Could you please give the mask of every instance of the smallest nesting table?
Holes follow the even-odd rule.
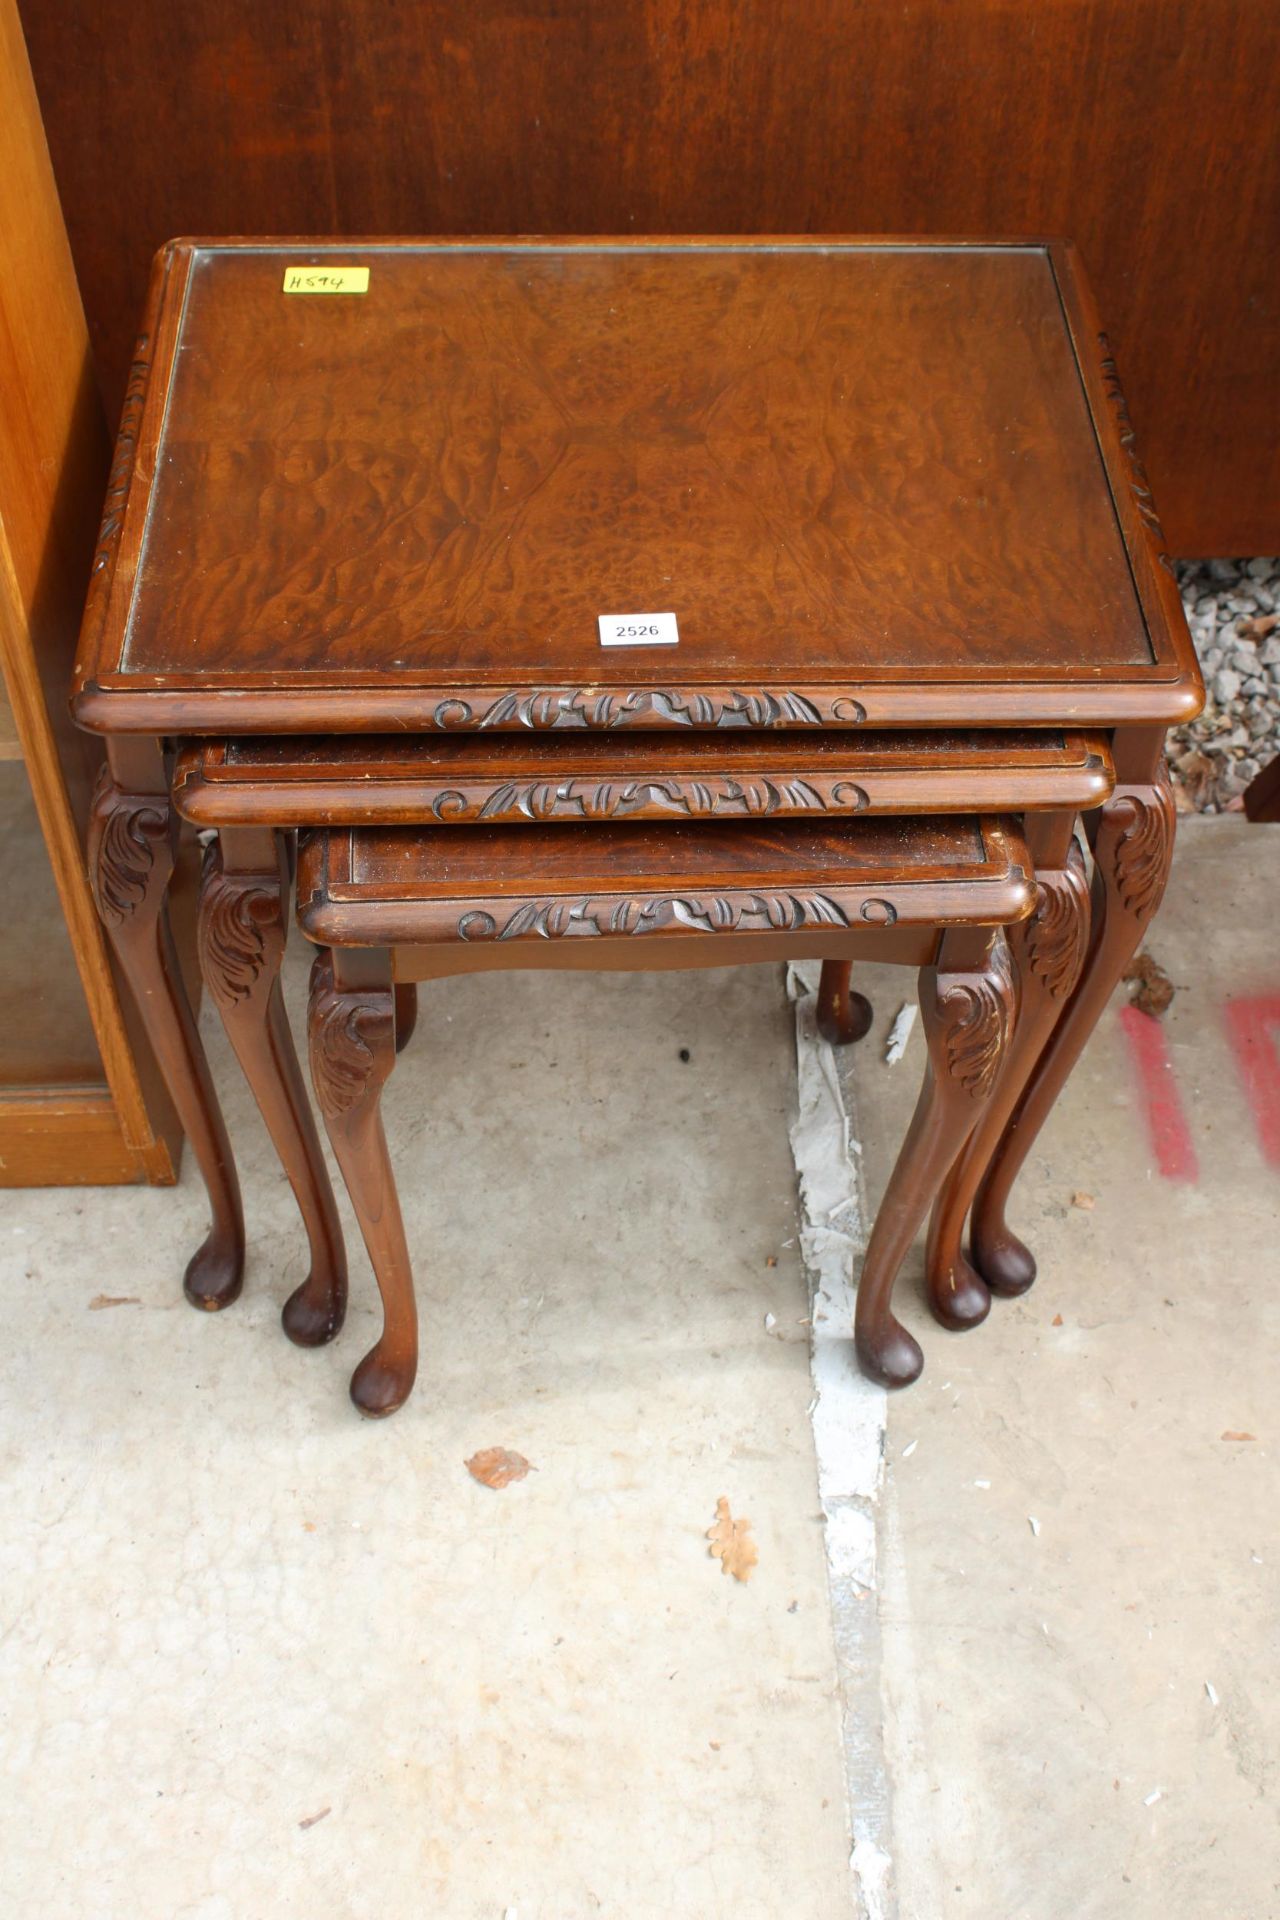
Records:
[[[923,1365],[919,1345],[891,1314],[890,1291],[905,1252],[991,1097],[1014,1025],[1014,988],[1002,927],[1027,917],[1035,901],[1026,847],[1008,822],[959,817],[945,821],[847,820],[833,826],[525,826],[327,831],[301,836],[297,879],[299,924],[319,949],[313,968],[308,1030],[313,1086],[375,1270],[384,1306],[384,1332],[353,1373],[351,1396],[362,1412],[385,1415],[403,1404],[415,1380],[418,1347],[411,1264],[380,1114],[381,1094],[397,1053],[394,984],[471,971],[535,967],[618,969],[706,966],[803,958],[896,960],[917,967],[930,1062],[920,1104],[877,1216],[859,1287],[855,1338],[863,1370],[892,1385],[906,1384]],[[954,1277],[934,1260],[931,1279],[945,1315]],[[340,1319],[341,1301],[314,1300],[316,1316]]]

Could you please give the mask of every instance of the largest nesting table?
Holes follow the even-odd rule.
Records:
[[[288,766],[290,808],[218,816],[220,872],[251,907],[235,971],[278,965],[288,908],[288,834],[370,816],[430,828],[443,790],[477,818],[523,791],[540,820],[557,817],[556,794],[620,790],[590,775],[616,740],[647,815],[742,812],[741,798],[698,777],[698,755],[734,788],[732,753],[758,740],[753,791],[784,832],[786,813],[1003,811],[1020,817],[1036,872],[1036,903],[1018,942],[1023,1045],[1009,1049],[1001,1136],[955,1182],[939,1231],[956,1241],[970,1200],[973,1272],[1012,1292],[1035,1270],[1003,1218],[1011,1180],[1160,899],[1172,851],[1173,811],[1162,755],[1165,727],[1198,711],[1202,686],[1112,358],[1073,251],[1067,244],[773,240],[173,242],[157,256],[118,441],[72,695],[78,721],[107,736],[88,859],[100,908],[208,1185],[214,1225],[187,1271],[188,1295],[216,1307],[240,1292],[245,1236],[233,1158],[173,953],[165,901],[179,837],[172,782],[210,794],[227,765]],[[265,1025],[277,1079],[273,1132],[308,1184],[328,1192],[277,995]],[[396,761],[390,737],[475,741],[466,784],[425,793],[420,755],[392,812],[365,816],[361,798]],[[1092,923],[1078,980],[1080,862],[1070,849],[1080,813],[1093,850]],[[1060,775],[1078,745],[1095,778],[1027,780],[1037,734]],[[825,999],[839,1007],[846,986],[830,965]],[[616,805],[591,814],[608,833]]]

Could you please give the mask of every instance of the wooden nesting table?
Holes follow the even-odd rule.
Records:
[[[649,870],[680,845],[698,850],[678,887],[696,895],[747,822],[767,825],[782,898],[789,852],[812,882],[815,821],[852,845],[874,815],[899,817],[905,874],[936,820],[994,812],[1025,838],[1034,884],[1009,939],[1020,1014],[994,1094],[935,1207],[929,1261],[940,1318],[964,1326],[1035,1273],[1004,1215],[1015,1172],[1160,899],[1171,854],[1174,811],[1161,757],[1165,727],[1199,710],[1201,682],[1110,353],[1070,247],[1057,243],[622,241],[175,242],[158,256],[122,423],[75,681],[76,718],[107,736],[108,771],[95,802],[90,864],[99,904],[209,1186],[214,1223],[185,1283],[200,1305],[223,1306],[241,1289],[245,1237],[233,1160],[166,932],[165,897],[181,810],[219,835],[206,880],[201,958],[296,1188],[312,1236],[313,1278],[285,1310],[289,1332],[304,1344],[334,1333],[343,1252],[276,982],[288,914],[291,836],[307,837],[308,873],[331,875],[336,833],[365,858],[399,831],[402,868],[479,857],[478,831],[513,865],[503,897],[529,892],[535,943],[539,871],[592,880],[641,831]],[[681,941],[676,955],[624,914],[620,964],[707,964],[705,942]],[[829,1028],[851,1032],[847,958],[828,948],[822,1001]],[[750,928],[708,928],[717,958],[749,957]],[[1074,831],[1083,815],[1093,852],[1092,913]],[[493,943],[463,938],[448,949],[474,965]],[[385,941],[420,947],[421,914]]]

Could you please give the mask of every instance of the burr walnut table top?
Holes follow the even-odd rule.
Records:
[[[78,665],[76,712],[106,732],[195,732],[1035,724],[1173,722],[1197,708],[1201,685],[1111,360],[1069,248],[1054,244],[726,241],[174,242],[160,254],[129,391]],[[675,614],[678,644],[601,647],[597,616]],[[367,268],[367,292],[287,292],[288,276],[325,274]]]

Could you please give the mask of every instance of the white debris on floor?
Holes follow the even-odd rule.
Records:
[[[893,1022],[886,1044],[885,1057],[886,1064],[895,1065],[902,1059],[918,1014],[918,1008],[915,1002],[908,1002],[901,1007]]]
[[[796,1009],[797,1113],[791,1134],[801,1201],[801,1244],[811,1288],[812,1415],[841,1695],[851,1830],[854,1842],[850,1860],[855,1909],[861,1920],[890,1920],[889,1794],[883,1751],[877,1587],[877,1510],[882,1485],[886,1394],[857,1373],[850,1337],[855,1295],[854,1268],[865,1243],[865,1216],[858,1171],[857,1128],[843,1098],[831,1048],[818,1036],[815,1019],[818,962],[788,968],[788,991]]]

